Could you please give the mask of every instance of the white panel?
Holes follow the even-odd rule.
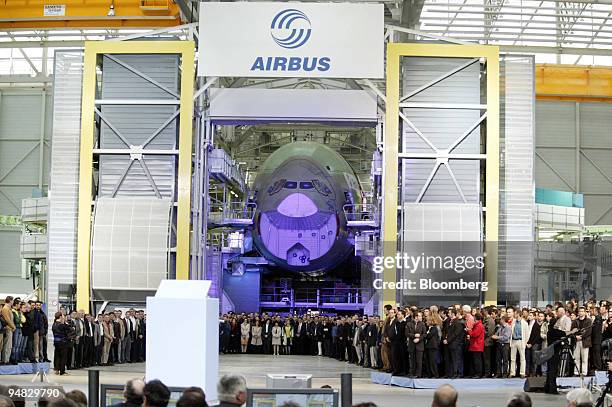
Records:
[[[93,226],[92,253],[92,288],[97,289],[156,289],[162,279],[167,278],[168,256],[168,243],[171,201],[167,199],[143,198],[101,198],[97,200]]]
[[[201,2],[200,6],[199,53],[198,75],[202,76],[267,77],[327,77],[350,78],[384,78],[384,8],[382,4],[314,3],[256,2]]]
[[[210,92],[210,107],[209,116],[214,122],[225,121],[317,121],[352,122],[377,122],[377,106],[376,97],[366,91],[356,90],[278,89],[212,88]]]
[[[447,149],[452,145],[478,120],[481,114],[479,110],[404,108],[402,112],[431,144],[441,151]],[[463,202],[461,195],[457,189],[448,168],[450,168],[468,203],[480,203],[480,162],[476,160],[449,160],[449,166],[441,165],[421,198],[421,202]],[[410,98],[405,102],[418,103],[433,103],[480,104],[480,63],[475,63]],[[469,59],[449,58],[430,58],[410,57],[403,59],[402,73],[403,95],[407,95],[452,70],[469,62]],[[415,203],[435,164],[435,159],[402,159],[402,201]],[[434,153],[433,149],[406,123],[402,121],[402,153]],[[466,138],[453,149],[451,153],[480,154],[480,127],[476,127]]]
[[[77,221],[79,169],[79,159],[81,120],[81,91],[83,63],[83,51],[57,51],[55,55],[53,107],[53,127],[51,159],[51,181],[49,197],[49,221],[48,232],[49,240],[47,298],[50,308],[47,314],[51,320],[54,312],[58,309],[59,292],[58,288],[59,284],[72,284],[76,283]]]
[[[500,112],[501,126],[500,151],[502,165],[500,169],[500,201],[498,262],[498,285],[500,301],[516,302],[529,300],[532,296],[533,280],[535,194],[534,165],[535,151],[535,103],[534,58],[529,56],[503,56],[501,66],[500,95],[502,99]]]
[[[198,386],[204,388],[209,404],[217,400],[217,389],[219,358],[218,352],[210,350],[218,349],[219,333],[218,329],[219,299],[205,297],[211,281],[172,281],[172,287],[166,289],[162,286],[170,281],[162,281],[158,295],[154,297],[147,297],[147,309],[146,380],[160,379],[167,385],[173,387],[181,387]],[[189,310],[184,317],[176,318],[176,313],[178,309]],[[167,346],[174,343],[181,346]]]
[[[459,242],[463,241],[470,242],[477,242],[482,240],[481,209],[479,205],[473,204],[422,203],[403,203],[403,216],[406,220],[403,230],[403,241],[408,242],[425,242],[440,241]]]

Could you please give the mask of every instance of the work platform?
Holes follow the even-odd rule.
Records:
[[[503,378],[477,379],[462,378],[454,379],[441,378],[437,379],[429,378],[414,378],[399,376],[393,376],[392,374],[373,371],[371,374],[371,381],[375,384],[388,385],[414,389],[435,389],[444,384],[450,384],[459,391],[463,390],[478,391],[502,389],[510,390],[523,391],[526,379],[516,378],[507,379]],[[607,372],[602,371],[598,371],[595,376],[584,377],[584,382],[585,386],[594,385],[605,386],[608,381]],[[579,377],[558,377],[556,386],[569,388],[580,387],[581,385]]]
[[[21,363],[14,365],[4,365],[0,366],[0,375],[12,375],[31,374],[35,374],[42,371],[46,374],[49,374],[50,364],[48,363]]]

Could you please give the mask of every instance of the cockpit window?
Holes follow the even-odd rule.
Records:
[[[297,189],[298,183],[295,181],[286,181],[284,185],[284,188],[289,189]]]
[[[272,195],[278,192],[282,189],[284,184],[286,183],[286,179],[280,179],[282,180],[277,180],[274,184],[269,187],[267,191],[269,195]]]
[[[300,182],[299,185],[300,189],[306,190],[313,189],[314,187],[312,183],[313,182],[305,181],[304,182]]]

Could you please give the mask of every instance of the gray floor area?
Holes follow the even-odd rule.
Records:
[[[245,376],[250,387],[264,387],[267,373],[285,374],[296,373],[313,375],[312,386],[317,387],[327,384],[339,389],[341,373],[353,373],[353,403],[372,401],[380,407],[413,407],[430,406],[433,390],[414,390],[373,384],[370,380],[370,370],[323,357],[298,356],[244,355],[220,355],[220,374],[239,373]],[[458,405],[462,407],[482,406],[491,407],[503,407],[514,391],[501,388],[496,391],[485,392],[479,391],[461,391]],[[101,368],[101,383],[123,383],[130,378],[144,376],[145,365],[141,363]],[[69,376],[57,376],[51,373],[48,381],[63,385],[68,391],[76,388],[87,392],[87,372],[84,370],[71,371]],[[541,394],[531,394],[534,407],[558,407],[567,405],[563,396],[553,396]],[[20,376],[0,376],[0,384],[24,384],[32,380],[32,376],[24,375]]]

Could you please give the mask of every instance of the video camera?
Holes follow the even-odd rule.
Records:
[[[602,342],[602,357],[603,361],[606,366],[608,362],[612,362],[612,339],[608,339]]]

